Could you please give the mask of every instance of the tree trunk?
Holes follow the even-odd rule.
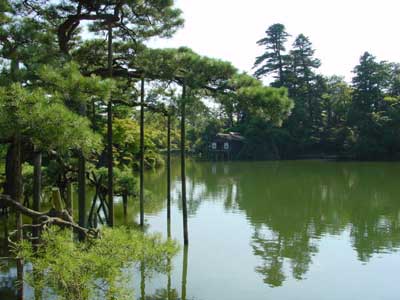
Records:
[[[122,196],[123,200],[123,211],[125,219],[127,217],[127,213],[128,199],[128,195],[125,191]]]
[[[6,176],[5,193],[16,201],[21,204],[22,188],[22,170],[21,147],[21,140],[19,136],[14,136],[13,140],[8,149],[6,159]],[[16,221],[16,230],[17,228],[16,238],[17,242],[21,242],[23,238],[22,223],[22,214],[17,210],[15,211]],[[24,264],[22,259],[17,259],[17,277],[18,281],[22,283],[24,274],[23,265]],[[24,299],[23,288],[23,284],[17,289],[17,295],[18,299]]]
[[[112,121],[113,118],[112,113],[112,102],[110,98],[108,105],[107,115],[108,119],[107,126],[107,134],[108,170],[108,194],[109,216],[109,226],[112,227],[114,226],[114,202],[113,195],[114,197],[113,186],[113,149],[112,142],[113,144]],[[112,25],[110,22],[108,25],[108,65],[109,77],[112,78],[113,74],[112,60],[113,56],[112,41],[113,37],[112,36]]]
[[[68,182],[67,187],[67,201],[66,206],[67,210],[73,219],[73,191],[74,189],[73,184],[72,182]]]
[[[40,152],[34,152],[33,163],[34,167],[33,188],[33,210],[40,211],[41,207],[40,206],[41,199],[42,177],[41,166],[42,168],[42,153]],[[37,238],[39,236],[39,232],[37,227],[33,227],[33,236]],[[33,223],[36,224],[38,223],[38,219],[33,219]]]
[[[168,113],[167,120],[167,211],[168,231],[168,237],[170,237],[170,232],[171,212],[171,117]]]
[[[144,95],[144,78],[142,78],[141,81],[141,98],[140,119],[140,226],[143,227],[144,225]]]
[[[84,156],[83,153],[80,153],[79,158],[78,179],[78,206],[79,204],[78,212],[79,226],[84,227],[86,227],[86,161]]]
[[[78,207],[79,205],[78,212],[78,217],[79,221],[78,222],[79,226],[86,228],[86,159],[82,151],[80,151],[78,161]],[[80,115],[85,117],[87,108],[86,103],[81,103],[79,110]],[[85,237],[81,234],[78,238],[82,239]]]
[[[182,199],[183,221],[183,225],[184,245],[188,245],[189,241],[188,240],[188,228],[187,211],[186,188],[186,178],[185,145],[186,144],[185,139],[186,139],[185,134],[186,107],[186,86],[184,83],[183,87],[181,103],[181,170],[182,192]]]
[[[22,191],[22,172],[21,167],[22,169],[21,154],[21,142],[18,137],[14,137],[8,148],[6,156],[6,179],[4,189],[5,194],[9,195],[9,196],[18,201],[21,201]]]

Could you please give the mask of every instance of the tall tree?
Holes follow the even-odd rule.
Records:
[[[354,128],[356,143],[354,150],[357,157],[364,159],[376,159],[385,155],[385,143],[383,142],[386,119],[386,112],[389,108],[388,103],[385,99],[385,94],[389,91],[390,73],[390,66],[385,62],[378,62],[372,54],[366,52],[361,56],[359,65],[356,66],[354,70],[355,75],[352,82],[353,86],[353,96],[352,103],[349,114],[349,124]]]
[[[266,37],[258,41],[257,44],[265,47],[265,53],[258,57],[257,56],[254,66],[257,69],[254,74],[257,78],[271,74],[278,80],[279,86],[284,86],[284,71],[287,58],[285,46],[287,39],[290,35],[285,31],[285,25],[278,23],[270,26],[265,33],[266,33]]]
[[[353,117],[357,119],[371,113],[379,111],[385,107],[384,96],[385,90],[387,89],[389,81],[389,73],[388,66],[383,62],[377,62],[376,57],[366,51],[360,58],[359,66],[358,64],[354,70],[355,75],[352,81],[354,90],[352,108],[351,112]]]
[[[314,73],[314,69],[319,68],[320,64],[320,60],[314,57],[315,51],[312,46],[312,44],[308,37],[300,33],[296,38],[293,44],[293,49],[290,54],[291,54],[293,60],[293,64],[294,70],[298,78],[303,78],[307,82],[313,79]]]
[[[313,97],[314,96],[312,83],[316,80],[316,75],[314,70],[320,66],[320,61],[314,57],[315,50],[312,47],[312,45],[308,37],[307,37],[302,34],[300,34],[295,40],[293,44],[293,48],[290,54],[292,59],[293,68],[292,69],[294,73],[297,87],[296,93],[296,97],[302,98],[306,101],[307,108],[309,115],[309,122],[313,123],[313,119],[314,115],[313,112],[314,108]]]
[[[287,70],[287,76],[286,85],[289,90],[289,95],[295,102],[295,106],[293,112],[285,125],[289,132],[295,142],[294,147],[299,151],[306,151],[306,148],[312,147],[319,142],[321,123],[320,125],[321,99],[324,90],[324,82],[323,78],[314,72],[320,65],[320,61],[313,56],[315,52],[309,39],[301,33],[294,41],[292,50],[290,52],[290,65]]]

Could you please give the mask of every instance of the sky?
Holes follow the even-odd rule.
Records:
[[[366,51],[376,56],[378,60],[384,60],[400,63],[400,0],[271,0],[175,0],[177,6],[182,10],[186,25],[181,29],[171,39],[153,40],[149,45],[153,47],[175,47],[186,46],[191,48],[199,54],[232,62],[238,69],[249,73],[253,73],[252,67],[256,56],[263,54],[263,48],[258,46],[255,42],[265,36],[266,28],[275,23],[281,23],[285,25],[287,32],[293,36],[286,46],[290,48],[294,38],[301,33],[309,37],[316,51],[315,56],[321,60],[322,64],[318,72],[325,75],[337,75],[344,76],[347,81],[351,81],[353,68],[358,64],[360,56]]]

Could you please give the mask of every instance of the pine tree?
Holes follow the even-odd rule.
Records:
[[[285,25],[277,23],[270,26],[266,32],[266,37],[258,41],[257,44],[261,46],[265,46],[265,53],[258,57],[256,59],[254,66],[257,69],[254,74],[258,78],[271,74],[278,80],[280,86],[284,86],[284,72],[285,66],[287,59],[287,55],[285,55],[285,44],[287,39],[290,35],[285,31]]]
[[[353,96],[352,103],[349,114],[349,124],[354,128],[356,144],[353,150],[357,157],[364,159],[375,159],[386,156],[386,144],[383,140],[388,132],[385,132],[389,120],[386,114],[389,107],[388,103],[385,99],[385,95],[389,88],[390,70],[389,65],[385,62],[378,62],[374,56],[367,52],[361,56],[359,65],[356,66],[354,70],[355,75],[352,82],[353,86]]]
[[[295,130],[299,125],[299,121],[304,127],[302,139],[314,143],[318,140],[318,135],[319,125],[318,123],[321,110],[321,97],[323,93],[323,79],[314,72],[320,65],[320,61],[314,57],[315,50],[312,48],[312,44],[307,36],[298,35],[293,44],[293,48],[290,52],[290,61],[291,65],[288,71],[290,80],[288,83],[290,96],[294,99],[296,103],[294,113],[291,119],[296,121],[292,122]]]

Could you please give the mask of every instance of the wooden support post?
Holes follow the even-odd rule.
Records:
[[[22,148],[20,136],[16,136],[14,142],[14,156],[16,161],[12,162],[14,163],[13,170],[16,177],[15,179],[15,194],[13,195],[15,200],[20,203],[22,202],[22,153],[21,148]],[[18,287],[17,296],[18,300],[24,300],[24,287],[23,283],[24,275],[24,261],[20,257],[17,261],[17,279],[20,284]],[[23,229],[22,216],[20,212],[16,210],[16,216],[17,242],[22,242],[23,238]]]
[[[107,145],[108,161],[107,159],[108,165],[108,182],[107,186],[108,190],[108,196],[109,216],[108,225],[113,228],[114,224],[114,202],[113,195],[114,197],[113,186],[113,141],[112,122],[113,118],[112,111],[112,102],[110,98],[108,105],[107,114]],[[111,79],[113,75],[112,60],[113,56],[112,41],[113,37],[112,36],[112,25],[110,22],[108,25],[108,66],[109,76]]]
[[[171,239],[171,221],[169,218],[167,221],[167,235],[168,239]]]
[[[8,215],[7,211],[6,214],[4,218],[3,217],[4,234],[4,244],[1,246],[3,246],[5,250],[6,249],[8,248],[8,239],[9,235],[8,226]]]
[[[127,217],[127,213],[128,199],[128,195],[125,191],[122,196],[123,200],[123,213],[125,218]]]
[[[33,163],[34,168],[33,187],[33,210],[40,211],[41,207],[40,206],[41,199],[42,177],[41,166],[42,168],[42,153],[40,152],[34,152]],[[33,236],[37,238],[39,235],[39,231],[37,227],[33,227]],[[36,224],[38,223],[38,219],[33,219],[33,223]]]
[[[52,202],[53,206],[57,212],[62,212],[63,208],[63,206],[60,192],[59,188],[52,188]]]
[[[143,229],[144,223],[144,96],[145,98],[144,91],[144,79],[142,76],[141,83],[141,97],[140,118],[140,225]]]
[[[81,150],[79,154],[78,169],[78,222],[79,226],[86,228],[86,158]],[[80,116],[86,116],[86,112],[87,108],[86,103],[82,103],[80,106]],[[85,238],[81,233],[79,237],[81,240]]]
[[[73,197],[74,187],[72,182],[68,182],[67,187],[67,200],[66,207],[68,212],[73,219]]]
[[[168,233],[168,237],[172,236],[171,235],[170,225],[171,221],[171,118],[170,114],[168,114],[167,119],[167,213]]]
[[[78,181],[78,217],[79,221],[78,222],[79,226],[83,227],[84,229],[86,226],[86,162],[85,158],[82,152],[79,156],[79,160]]]
[[[185,147],[186,141],[185,143],[186,135],[185,131],[186,109],[186,85],[184,84],[183,86],[181,104],[181,170],[182,192],[182,203],[183,221],[183,225],[184,245],[188,245],[189,242],[188,237],[188,228],[187,211],[186,188],[186,176]]]
[[[92,127],[95,131],[97,129],[96,116],[96,104],[94,99],[92,102]]]
[[[108,172],[107,191],[108,199],[109,215],[108,224],[111,228],[114,224],[114,216],[113,183],[113,147],[112,142],[113,144],[112,131],[112,104],[109,100],[107,114],[108,119],[107,126],[107,151],[108,157],[107,161],[108,165]]]

